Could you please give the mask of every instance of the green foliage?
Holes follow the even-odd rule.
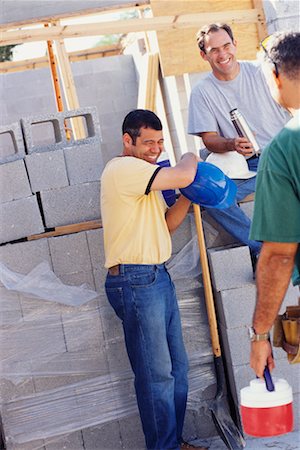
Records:
[[[12,49],[18,44],[14,44],[16,45],[12,45],[2,46],[0,48],[0,62],[9,61],[13,60],[12,59],[13,53]]]

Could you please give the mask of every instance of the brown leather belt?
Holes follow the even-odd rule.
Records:
[[[120,266],[119,264],[114,266],[113,266],[108,269],[108,273],[111,275],[116,276],[120,274]]]

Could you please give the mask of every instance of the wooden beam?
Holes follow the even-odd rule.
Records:
[[[156,94],[158,85],[159,69],[159,60],[158,53],[150,53],[143,55],[143,58],[146,59],[145,64],[143,63],[142,65],[145,70],[141,76],[139,85],[138,102],[138,108],[143,108],[151,110],[156,112]]]
[[[27,237],[28,242],[29,241],[56,236],[59,236],[73,233],[100,228],[102,228],[102,224],[100,219],[96,220],[67,225],[63,226],[55,227],[54,231],[51,231],[39,234],[32,235]]]
[[[84,50],[78,51],[69,52],[68,55],[70,63],[74,62],[99,58],[110,56],[118,55],[122,54],[122,47],[119,43],[115,45],[107,46],[99,46]],[[45,56],[41,57],[17,61],[6,61],[0,63],[0,73],[5,73],[21,71],[29,70],[47,67],[49,66],[48,58]]]
[[[253,7],[257,10],[259,15],[259,19],[257,22],[257,28],[258,36],[260,43],[268,34],[267,26],[266,24],[266,20],[262,3],[262,0],[252,0],[253,4]]]
[[[48,40],[58,40],[86,36],[96,36],[108,34],[126,34],[131,32],[152,31],[164,31],[189,28],[198,28],[207,23],[223,21],[229,24],[246,23],[255,23],[261,20],[260,11],[253,9],[244,9],[246,10],[223,11],[194,14],[190,14],[134,19],[121,20],[88,24],[59,26],[48,28],[31,29],[2,32],[0,38],[0,45],[5,45],[30,42]]]
[[[62,81],[63,88],[68,110],[74,110],[80,107],[76,90],[73,76],[70,64],[63,40],[55,41],[55,45],[58,65],[59,70]],[[82,117],[70,119],[74,139],[76,140],[85,138],[86,134]]]
[[[46,23],[54,22],[58,20],[66,20],[70,19],[74,20],[77,16],[79,18],[97,15],[98,14],[109,14],[118,12],[123,11],[135,9],[144,9],[149,6],[149,0],[141,0],[137,1],[129,1],[128,3],[119,5],[115,5],[112,7],[108,6],[95,8],[83,9],[70,14],[70,12],[57,15],[46,16],[42,17],[34,18],[16,22],[7,23],[0,25],[0,30],[4,31],[9,29],[22,27],[23,26],[27,26],[31,24]]]

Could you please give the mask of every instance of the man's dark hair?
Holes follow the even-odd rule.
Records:
[[[218,23],[214,23],[212,24],[206,25],[199,30],[196,36],[197,40],[197,44],[202,52],[206,53],[205,46],[205,38],[209,33],[213,33],[222,30],[226,31],[229,36],[230,37],[232,42],[234,41],[233,33],[231,28],[229,25],[225,24]]]
[[[292,79],[298,78],[300,75],[300,32],[288,31],[290,32],[277,32],[270,36],[267,42],[266,47],[267,52],[264,56],[265,61],[269,62],[270,64],[275,63],[277,66],[279,74],[283,72],[287,78]]]
[[[150,128],[156,130],[162,130],[162,124],[160,120],[157,115],[153,112],[149,110],[143,109],[137,109],[128,113],[125,118],[123,122],[122,129],[122,133],[128,133],[133,141],[133,145],[137,144],[136,143],[136,139],[141,133],[141,128]]]

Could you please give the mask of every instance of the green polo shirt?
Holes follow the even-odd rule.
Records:
[[[255,203],[253,220],[250,235],[250,239],[261,241],[276,242],[299,242],[293,279],[293,284],[300,284],[300,114],[296,114],[286,125],[264,150],[260,160],[256,183]]]

